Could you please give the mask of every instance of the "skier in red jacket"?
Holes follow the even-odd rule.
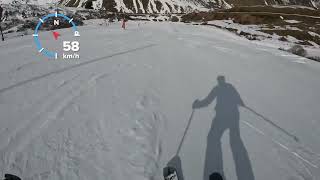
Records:
[[[122,20],[122,28],[125,29],[126,28],[126,24],[124,23],[126,23],[126,19],[124,17]]]

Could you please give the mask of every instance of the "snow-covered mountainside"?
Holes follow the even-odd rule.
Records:
[[[104,8],[110,11],[124,12],[129,13],[171,13],[169,12],[175,13],[179,13],[188,12],[192,10],[207,10],[209,6],[207,0],[98,0],[94,1],[82,0],[63,0],[62,3],[63,5],[68,6],[83,7],[97,9]]]
[[[314,2],[317,1],[319,2],[319,0],[224,0],[228,3],[233,6],[237,6],[238,5],[242,6],[251,5],[299,5],[311,7],[314,7]]]
[[[136,13],[167,13],[171,12],[176,13],[187,12],[191,10],[205,10],[220,8],[230,8],[234,6],[241,6],[264,5],[298,5],[316,8],[319,7],[319,0],[62,0],[61,3],[67,6],[82,7],[92,8],[96,9],[105,8],[108,10],[121,12]]]
[[[312,2],[313,6],[319,9],[320,7],[320,0],[313,0]]]
[[[53,4],[57,3],[57,0],[0,0],[0,4],[25,4],[40,5]]]
[[[320,0],[60,0],[59,3],[65,6],[72,7],[79,7],[91,9],[105,9],[109,11],[115,12],[138,13],[181,13],[193,11],[198,10],[222,9],[230,8],[236,6],[268,5],[298,5],[316,8],[320,8]],[[15,1],[20,2],[31,4],[42,5],[47,4],[58,3],[58,1],[52,0],[2,0],[2,4],[3,3],[7,4]]]

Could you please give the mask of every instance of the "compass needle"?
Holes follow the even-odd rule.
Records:
[[[59,32],[53,31],[53,35],[55,40],[57,40],[59,36],[61,36]]]

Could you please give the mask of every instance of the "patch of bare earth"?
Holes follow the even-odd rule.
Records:
[[[300,8],[284,7],[278,8],[270,6],[255,6],[253,7],[235,7],[230,9],[211,12],[197,12],[184,15],[181,19],[182,22],[193,22],[205,25],[211,25],[228,30],[241,36],[245,37],[250,40],[259,40],[258,35],[247,32],[240,31],[234,28],[228,28],[221,26],[207,23],[207,22],[217,20],[231,20],[235,23],[242,25],[256,25],[263,28],[256,30],[270,35],[277,35],[280,41],[288,41],[289,37],[293,37],[299,41],[296,44],[307,46],[315,46],[320,45],[320,10],[313,10],[309,8]],[[319,60],[319,57],[313,57],[309,59]]]

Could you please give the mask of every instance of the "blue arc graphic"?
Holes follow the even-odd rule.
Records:
[[[57,53],[52,51],[47,50],[42,47],[39,39],[38,32],[42,24],[45,23],[46,20],[51,17],[61,17],[68,21],[70,23],[71,23],[73,31],[75,32],[77,31],[77,27],[74,22],[73,22],[71,18],[68,17],[63,14],[53,13],[55,14],[49,14],[41,18],[38,23],[35,29],[34,34],[34,40],[36,44],[38,52],[40,52],[44,55],[50,58],[57,58]]]

